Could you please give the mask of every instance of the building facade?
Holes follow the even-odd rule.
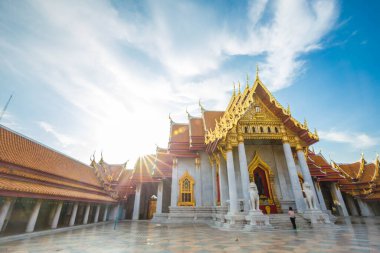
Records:
[[[0,125],[0,223],[1,235],[6,235],[87,224],[119,219],[152,219],[156,222],[203,222],[223,226],[246,225],[253,221],[246,216],[255,211],[255,215],[280,216],[291,207],[303,218],[310,223],[330,223],[337,216],[371,216],[380,215],[380,181],[379,170],[380,164],[378,156],[373,162],[367,162],[363,154],[358,162],[346,164],[327,161],[321,153],[314,152],[312,147],[319,139],[316,131],[310,131],[306,121],[301,123],[292,117],[290,109],[282,107],[257,76],[251,87],[247,83],[244,89],[234,92],[225,111],[207,111],[200,103],[200,116],[188,115],[188,123],[176,123],[170,117],[170,135],[167,149],[157,147],[156,153],[140,157],[132,169],[127,169],[127,164],[110,164],[105,162],[102,154],[99,162],[92,156],[90,165],[84,164]],[[250,187],[256,185],[259,206],[259,210],[252,209],[252,197]]]

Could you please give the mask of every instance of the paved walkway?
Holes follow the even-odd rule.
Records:
[[[119,223],[115,231],[112,224],[107,224],[27,239],[4,243],[0,247],[0,253],[33,252],[87,252],[91,253],[120,252],[247,252],[357,252],[380,252],[380,218],[364,219],[357,218],[351,220],[351,224],[338,225],[333,228],[294,231],[288,230],[279,230],[263,232],[226,232],[204,225],[166,225],[152,224],[148,222],[133,222],[127,221]]]

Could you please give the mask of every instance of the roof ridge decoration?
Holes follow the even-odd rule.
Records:
[[[201,99],[200,98],[198,104],[201,110],[202,115],[206,110],[202,105],[201,103]]]
[[[380,171],[380,167],[379,154],[376,154],[376,157],[374,162],[375,166],[375,171],[374,175],[371,180],[373,182],[380,176],[379,173],[380,173],[379,169]]]
[[[171,114],[170,112],[168,117],[171,125],[175,123],[172,119]]]
[[[223,139],[227,136],[227,134],[233,127],[237,126],[238,122],[248,110],[251,106],[254,101],[253,94],[255,94],[256,90],[259,85],[269,97],[269,101],[276,107],[281,110],[283,114],[289,116],[289,120],[297,127],[303,130],[306,130],[308,137],[317,141],[319,140],[318,134],[310,132],[307,125],[301,123],[292,117],[290,111],[290,107],[286,110],[274,97],[271,93],[260,80],[258,77],[258,68],[257,70],[257,76],[253,86],[249,89],[242,93],[236,95],[235,90],[235,83],[234,86],[234,92],[232,97],[227,108],[219,121],[216,122],[216,126],[213,131],[209,130],[206,134],[205,142],[208,144],[218,140]]]
[[[260,80],[259,75],[259,66],[260,65],[256,64],[256,80]]]
[[[364,154],[362,153],[361,152],[361,157],[359,161],[358,161],[360,164],[359,170],[358,171],[354,177],[348,174],[345,170],[340,167],[342,165],[350,165],[354,163],[349,163],[345,164],[343,163],[339,163],[339,164],[332,161],[332,167],[338,170],[344,177],[352,182],[356,182],[360,180],[360,179],[363,174],[364,169],[366,164],[366,162],[364,158]]]

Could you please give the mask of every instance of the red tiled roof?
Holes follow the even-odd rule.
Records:
[[[32,169],[65,178],[88,184],[95,186],[101,187],[100,183],[95,175],[93,168],[44,146],[5,128],[0,126],[0,161],[9,163]]]
[[[214,129],[216,124],[215,120],[219,120],[219,119],[224,113],[224,111],[204,111],[203,115],[206,131]]]

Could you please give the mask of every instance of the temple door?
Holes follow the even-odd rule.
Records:
[[[153,195],[150,199],[149,204],[148,213],[148,217],[146,218],[151,219],[152,219],[154,214],[156,211],[157,198],[154,196]]]
[[[278,209],[279,205],[277,198],[275,195],[273,187],[274,183],[274,176],[269,166],[259,157],[257,152],[248,167],[249,173],[250,182],[255,182],[257,187],[260,200],[259,203],[259,207],[265,214],[278,213]]]

